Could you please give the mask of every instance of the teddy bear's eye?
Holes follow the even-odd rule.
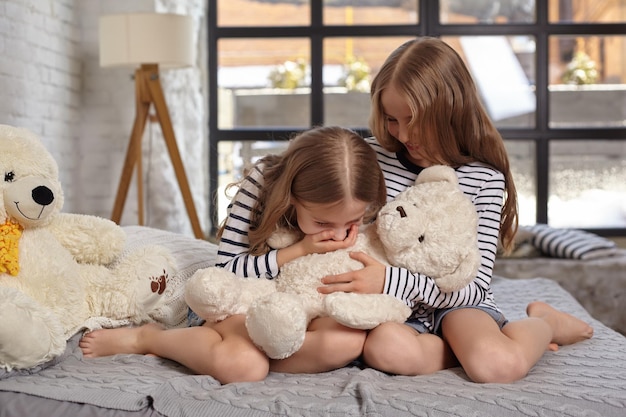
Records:
[[[13,182],[15,179],[15,173],[12,171],[8,171],[10,172],[5,173],[4,180],[6,182]]]
[[[421,244],[423,242],[425,238],[424,235],[420,235],[418,238],[418,240]]]

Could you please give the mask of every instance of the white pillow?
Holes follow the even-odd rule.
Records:
[[[531,240],[531,244],[541,251],[544,255],[561,258],[586,260],[615,255],[619,250],[615,242],[597,235],[577,229],[559,229],[551,227],[545,224],[538,224],[527,228],[533,235]]]

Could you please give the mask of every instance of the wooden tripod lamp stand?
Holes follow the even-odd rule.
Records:
[[[176,14],[136,13],[105,16],[100,17],[100,66],[132,66],[137,67],[135,71],[135,87],[136,115],[129,142],[111,219],[119,225],[133,173],[136,167],[138,203],[138,223],[143,226],[144,218],[142,160],[142,140],[151,105],[155,107],[156,113],[173,166],[195,237],[199,239],[204,238],[176,140],[172,124],[160,81],[159,67],[168,68],[191,66],[194,60],[191,18]]]

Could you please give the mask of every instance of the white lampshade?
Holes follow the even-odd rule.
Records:
[[[176,14],[150,13],[130,13],[104,16],[100,16],[100,65],[104,67],[117,66],[138,66],[142,64],[158,64],[162,68],[166,69],[193,65],[194,61],[192,17]]]

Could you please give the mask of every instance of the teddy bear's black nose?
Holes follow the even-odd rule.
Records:
[[[54,201],[54,195],[52,191],[48,187],[44,186],[38,186],[32,190],[32,197],[35,202],[43,206],[46,206],[50,204]]]

